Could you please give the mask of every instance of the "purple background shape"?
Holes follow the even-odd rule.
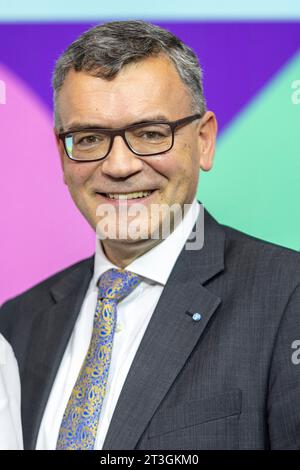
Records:
[[[300,22],[284,22],[280,23],[266,22],[201,22],[197,23],[156,23],[177,35],[197,52],[204,70],[204,86],[209,108],[216,112],[220,131],[234,117],[291,57],[300,47]],[[49,24],[0,24],[0,62],[7,66],[32,87],[51,110],[52,104],[51,75],[55,61],[64,49],[83,32],[94,24],[88,23],[53,23]]]
[[[0,302],[24,290],[51,274],[86,256],[91,255],[94,249],[94,236],[87,223],[75,208],[63,183],[56,150],[50,135],[52,106],[51,75],[55,61],[61,52],[81,33],[89,28],[91,23],[45,24],[0,24],[0,69],[7,80],[7,105],[0,107],[0,120],[12,143],[22,135],[26,143],[18,146],[18,153],[2,153],[1,213],[4,227],[2,231],[1,258],[2,267],[0,289]],[[204,86],[209,108],[216,112],[221,131],[300,48],[300,23],[224,23],[158,23],[177,35],[197,52],[204,70]],[[9,108],[14,100],[9,91],[16,94],[25,107],[18,114],[18,103],[14,102],[14,108]],[[35,131],[40,132],[40,142],[38,147],[33,137],[26,140],[26,136],[34,136]],[[26,161],[24,157],[24,144],[26,148]],[[10,120],[5,123],[6,113]]]

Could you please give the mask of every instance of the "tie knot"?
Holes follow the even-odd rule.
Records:
[[[142,280],[140,276],[130,271],[125,270],[120,268],[113,268],[104,272],[100,277],[98,281],[99,294],[100,298],[110,299],[118,301],[125,297],[139,285]]]

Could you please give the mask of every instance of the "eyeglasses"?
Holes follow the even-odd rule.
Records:
[[[115,136],[121,136],[127,146],[134,154],[142,157],[166,153],[173,147],[175,130],[188,124],[197,119],[201,118],[201,114],[199,113],[172,122],[160,121],[150,121],[116,129],[89,128],[59,133],[58,137],[62,140],[67,155],[70,159],[81,162],[87,162],[98,161],[106,158],[112,148]]]

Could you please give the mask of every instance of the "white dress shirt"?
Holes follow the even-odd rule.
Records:
[[[153,248],[129,264],[126,269],[142,276],[143,280],[128,296],[118,303],[117,316],[117,323],[105,396],[102,406],[95,445],[95,450],[101,450],[107,433],[112,416],[125,380],[137,350],[166,283],[179,254],[188,238],[198,217],[200,206],[195,198],[190,208],[172,233]],[[94,316],[98,294],[97,283],[99,276],[109,269],[117,267],[108,260],[103,251],[101,241],[96,237],[96,246],[94,268],[94,273],[84,299],[81,309],[54,382],[42,420],[38,436],[36,449],[45,450],[51,450],[55,449],[63,415],[89,346],[92,333]]]
[[[21,421],[20,392],[20,383],[18,365],[12,349],[2,335],[0,335],[0,450],[23,450],[23,443]]]

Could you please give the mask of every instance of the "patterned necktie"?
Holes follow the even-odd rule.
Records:
[[[126,270],[113,268],[107,271],[100,276],[98,283],[99,289],[92,336],[89,348],[75,385],[68,402],[62,421],[56,448],[60,450],[65,449],[93,449],[95,442],[99,418],[105,393],[109,371],[117,313],[117,303],[129,294],[142,280],[138,275]]]

